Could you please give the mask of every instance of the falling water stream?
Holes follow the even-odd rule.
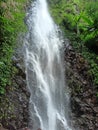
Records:
[[[68,97],[64,76],[64,69],[62,59],[63,55],[61,55],[61,50],[63,46],[61,38],[60,39],[58,31],[59,32],[58,28],[53,21],[48,11],[47,4],[46,0],[37,0],[33,2],[32,1],[31,7],[28,12],[27,15],[27,22],[28,30],[29,30],[25,38],[25,49],[24,53],[25,57],[26,71],[27,85],[31,95],[30,98],[30,103],[29,107],[30,113],[30,119],[29,126],[31,130],[71,130],[70,126],[69,128],[67,121],[68,115],[67,105],[68,107]]]

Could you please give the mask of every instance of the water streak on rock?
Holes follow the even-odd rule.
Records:
[[[33,130],[39,130],[37,129],[46,130],[71,130],[71,129],[68,125],[67,120],[68,114],[67,116],[67,111],[68,99],[69,99],[65,85],[64,73],[64,69],[61,56],[61,52],[60,51],[63,45],[58,33],[59,32],[58,28],[54,23],[48,11],[46,0],[36,0],[36,1],[32,3],[31,7],[27,14],[27,23],[29,31],[28,32],[25,38],[25,55],[26,70],[27,84],[28,88],[31,94],[30,99],[30,107],[29,105],[30,110],[30,114],[31,118],[30,123],[30,128]]]

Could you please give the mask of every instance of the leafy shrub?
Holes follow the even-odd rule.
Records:
[[[26,2],[26,0],[8,0],[4,0],[0,1],[0,27],[1,25],[0,30],[0,94],[4,94],[6,90],[6,86],[7,86],[11,85],[13,76],[15,72],[14,65],[13,67],[12,62],[11,58],[13,54],[16,43],[16,39],[18,35],[19,32],[23,32],[27,30],[26,29],[23,20],[25,16],[24,9],[24,5]]]
[[[65,34],[72,42],[73,47],[87,59],[91,67],[90,69],[90,73],[93,77],[93,81],[95,85],[98,85],[98,0],[94,1],[95,0],[68,0],[70,1],[64,0],[59,0],[61,1],[55,0],[49,0],[50,2],[50,9],[51,13],[54,18],[56,23],[61,26],[62,29],[64,30]]]

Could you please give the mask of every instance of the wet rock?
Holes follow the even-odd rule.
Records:
[[[4,128],[5,127],[0,127],[0,130],[9,130]]]
[[[27,127],[23,128],[18,130],[31,130]]]
[[[80,54],[75,52],[72,48],[73,47],[69,47],[70,45],[65,49],[65,54],[66,70],[66,74],[67,82],[71,92],[71,106],[72,112],[70,114],[71,119],[71,123],[70,123],[75,129],[80,130],[97,130],[98,128],[98,100],[96,96],[96,86],[93,85],[92,78],[90,74],[89,76],[89,68],[90,68],[88,63],[87,62]]]
[[[93,108],[94,112],[98,114],[98,107],[95,107]]]
[[[16,74],[14,76],[12,80],[12,83],[10,87],[9,85],[5,95],[2,96],[2,98],[0,98],[1,102],[0,100],[0,118],[1,116],[0,121],[1,125],[2,123],[3,128],[5,128],[9,130],[18,130],[22,128],[23,128],[27,129],[25,127],[29,126],[28,125],[29,115],[28,105],[29,107],[29,100],[30,94],[26,86],[26,76],[24,70],[23,68],[22,70],[22,67],[20,63],[18,63],[19,61],[15,56],[13,59],[13,65],[16,66],[17,70],[18,70]],[[20,66],[17,66],[18,65]]]

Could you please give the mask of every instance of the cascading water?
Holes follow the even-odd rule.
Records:
[[[25,41],[25,57],[26,69],[27,85],[29,90],[31,94],[30,99],[30,103],[29,107],[30,111],[30,126],[29,126],[31,130],[71,130],[71,129],[68,125],[65,116],[67,117],[67,107],[66,107],[68,103],[68,94],[64,91],[68,89],[65,88],[64,75],[64,70],[61,58],[60,49],[61,49],[63,44],[58,35],[58,28],[57,28],[48,12],[46,0],[36,0],[36,1],[32,3],[30,10],[28,11],[27,18],[27,23],[29,31],[26,36]]]

